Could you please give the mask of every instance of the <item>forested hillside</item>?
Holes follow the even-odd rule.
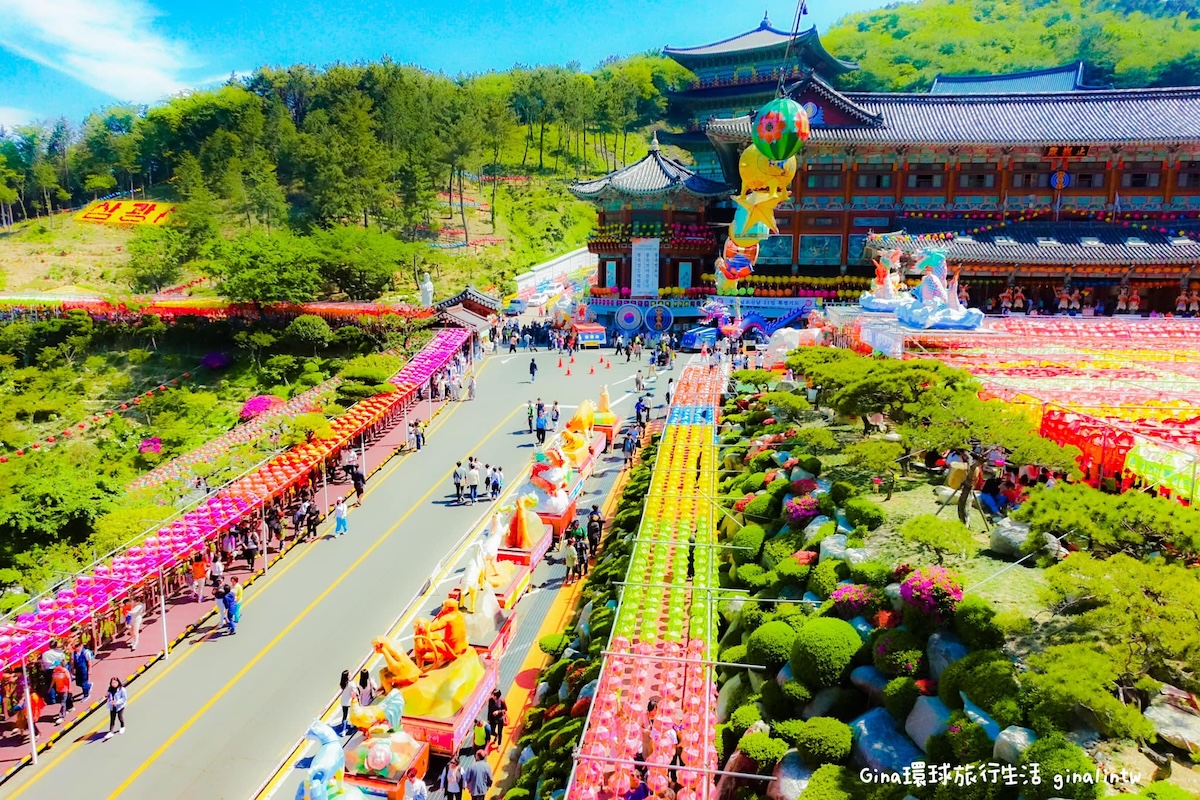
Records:
[[[821,37],[827,49],[836,56],[859,62],[860,70],[843,76],[841,86],[860,90],[907,91],[928,89],[937,74],[994,73],[1054,66],[1081,60],[1088,62],[1087,82],[1092,85],[1126,87],[1200,85],[1200,11],[1195,0],[924,0],[916,3],[896,3],[878,11],[849,15]]]
[[[363,300],[381,295],[397,263],[408,263],[414,250],[435,261],[438,254],[425,246],[441,228],[452,228],[463,241],[512,231],[520,237],[480,259],[481,282],[528,268],[530,261],[582,241],[590,224],[585,207],[576,208],[564,189],[566,180],[615,168],[645,153],[645,144],[635,132],[665,116],[665,92],[688,78],[686,71],[658,55],[643,55],[607,62],[588,74],[576,66],[522,68],[457,79],[386,61],[317,70],[303,65],[263,69],[212,91],[198,91],[147,109],[119,106],[97,112],[77,126],[68,120],[19,127],[0,140],[0,201],[18,222],[130,187],[183,201],[177,224],[138,232],[130,244],[129,282],[137,289],[155,289],[194,271],[217,275],[226,293],[238,299],[297,300],[340,294]],[[463,203],[451,217],[450,198],[466,194],[478,207],[469,217]],[[532,176],[526,183],[476,182],[478,176]],[[252,262],[262,267],[247,281],[243,267]],[[364,228],[363,234],[338,233],[345,226]],[[511,219],[496,219],[497,207],[510,211]],[[363,257],[341,258],[350,246]]]

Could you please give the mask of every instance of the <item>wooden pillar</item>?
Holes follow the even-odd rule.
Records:
[[[852,193],[856,189],[857,167],[857,161],[852,155],[849,159],[848,168],[846,172],[846,183],[844,189],[844,196],[841,231],[841,244],[840,265],[848,265],[849,234],[851,229],[852,207]]]
[[[1107,203],[1110,208],[1114,206],[1119,186],[1121,155],[1119,150],[1114,149],[1111,153],[1110,160],[1108,165],[1107,182],[1108,180]]]

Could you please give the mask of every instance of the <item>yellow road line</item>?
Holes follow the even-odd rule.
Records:
[[[444,490],[444,483],[453,475],[453,470],[449,470],[365,551],[332,583],[315,598],[282,630],[175,732],[108,796],[109,800],[118,797],[202,717],[239,681],[312,611],[316,608],[347,578],[352,574],[419,508],[437,491]],[[471,450],[476,450],[498,432],[523,406],[517,406],[478,443]]]
[[[96,723],[86,733],[81,733],[71,745],[59,753],[56,757],[39,768],[26,783],[14,789],[9,798],[14,800],[80,747],[87,743],[104,725],[103,715],[98,715]],[[208,639],[216,630],[212,630],[192,641],[190,648],[168,663],[147,682],[138,686],[137,691],[129,696],[128,705],[136,702],[198,649],[196,646]],[[268,572],[266,583],[254,587],[253,594],[249,593],[244,602],[248,605],[256,600],[279,578],[311,552],[320,539],[306,543],[306,547],[281,566]],[[397,469],[407,460],[402,457],[385,469],[384,473],[374,480],[371,487],[364,492],[364,498],[372,493]],[[445,424],[449,419],[463,404],[459,403],[452,408],[428,431],[430,435]],[[287,554],[292,555],[296,547]]]

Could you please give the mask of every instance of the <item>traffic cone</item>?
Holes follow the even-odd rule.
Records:
[[[572,354],[570,357],[570,363],[575,363],[575,358]]]
[[[558,368],[562,368],[563,366],[563,361],[561,357],[561,355],[558,361]]]
[[[595,374],[595,368],[593,365],[589,370],[589,374]]]
[[[605,362],[605,368],[607,369],[611,369],[611,360],[609,360]]]
[[[570,376],[571,374],[570,368],[568,367],[567,366],[566,372],[566,376]]]

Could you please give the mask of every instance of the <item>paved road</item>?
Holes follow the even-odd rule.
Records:
[[[248,798],[294,744],[298,736],[334,696],[340,671],[357,666],[373,636],[386,631],[467,529],[488,510],[486,506],[452,506],[450,476],[455,460],[473,454],[488,463],[501,463],[511,482],[530,458],[533,438],[526,433],[524,402],[537,396],[569,406],[596,396],[606,382],[619,413],[628,413],[633,403],[621,395],[632,388],[634,371],[645,364],[622,362],[588,375],[598,358],[595,352],[579,355],[569,377],[557,368],[558,355],[534,353],[541,368],[536,384],[529,385],[529,354],[491,356],[479,374],[479,399],[447,408],[431,427],[426,450],[396,459],[372,479],[362,507],[351,512],[349,535],[336,539],[326,538],[293,551],[275,570],[248,590],[237,636],[213,636],[204,630],[176,650],[169,664],[157,666],[131,687],[127,734],[102,741],[108,720],[98,713],[45,755],[39,767],[26,769],[0,790],[0,798]]]

